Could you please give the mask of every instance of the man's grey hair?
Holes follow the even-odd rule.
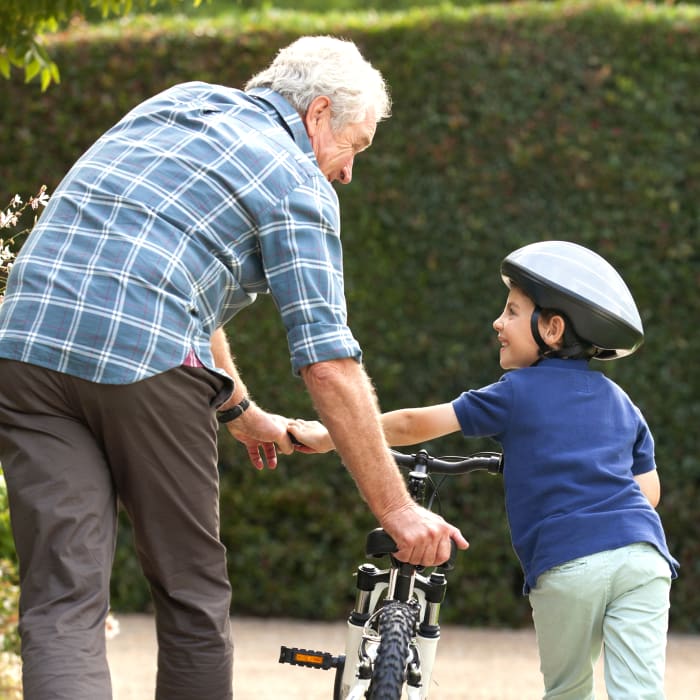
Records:
[[[380,72],[365,60],[353,42],[328,36],[306,36],[297,40],[287,47],[280,50],[270,66],[252,77],[246,84],[245,88],[266,87],[280,93],[304,118],[313,99],[319,96],[327,96],[331,103],[331,128],[336,132],[349,124],[365,121],[368,109],[373,108],[377,122],[389,117],[391,108],[391,101],[387,86]]]

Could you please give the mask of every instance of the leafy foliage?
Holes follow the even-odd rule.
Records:
[[[302,33],[331,33],[352,38],[387,77],[394,97],[394,117],[380,126],[373,147],[355,162],[353,184],[340,188],[350,321],[385,409],[449,400],[465,389],[495,380],[500,375],[491,325],[505,298],[497,268],[503,256],[519,245],[546,238],[572,240],[595,248],[619,268],[637,299],[646,329],[646,343],[635,356],[599,367],[622,384],[645,413],[654,432],[664,493],[660,509],[672,550],[683,566],[672,593],[672,627],[696,631],[700,614],[700,531],[694,511],[700,494],[700,463],[693,429],[700,419],[700,371],[693,349],[699,345],[700,279],[700,14],[696,8],[601,2],[577,2],[412,10],[385,16],[372,13],[326,16],[259,12],[240,21],[141,18],[62,36],[50,49],[65,68],[62,89],[42,94],[14,79],[6,84],[6,99],[14,108],[3,114],[3,132],[14,136],[0,155],[0,179],[30,192],[40,171],[52,192],[62,174],[89,144],[134,104],[175,82],[198,78],[237,86],[269,62],[275,51]],[[366,530],[374,525],[350,478],[333,455],[283,458],[276,472],[257,473],[247,463],[243,448],[221,434],[222,536],[229,549],[235,612],[340,619],[353,593],[350,574],[360,559]],[[510,546],[499,480],[477,474],[448,484],[442,498],[445,516],[462,527],[472,546],[450,579],[445,619],[473,624],[529,625],[529,607],[520,594],[522,575]],[[232,322],[229,333],[244,375],[260,404],[283,414],[309,416],[314,412],[299,380],[291,377],[284,333],[271,300],[263,298]],[[114,578],[115,608],[140,607],[146,597],[125,537]],[[437,453],[452,454],[488,447],[453,436],[427,446]]]
[[[168,2],[170,7],[174,7],[178,0],[4,0],[0,6],[0,75],[9,79],[12,66],[24,67],[26,83],[39,76],[43,91],[53,82],[60,82],[59,66],[54,62],[40,36],[43,32],[54,32],[65,26],[72,17],[83,13],[91,8],[99,10],[103,17],[128,14],[133,11],[154,8],[160,2]],[[203,0],[192,0],[194,7],[198,7]]]
[[[44,33],[51,33],[63,28],[72,20],[83,17],[93,22],[113,16],[126,16],[146,10],[157,13],[169,13],[176,11],[192,16],[224,16],[235,21],[242,11],[263,9],[286,10],[324,13],[352,11],[363,8],[364,4],[355,0],[334,0],[331,5],[325,0],[209,0],[4,0],[0,7],[0,76],[9,78],[12,66],[23,67],[27,83],[39,76],[42,90],[46,90],[51,84],[60,82],[59,66],[52,58],[41,38]],[[373,12],[399,11],[414,7],[445,6],[444,0],[376,0],[372,4]],[[490,2],[509,4],[518,0],[458,0],[453,4],[459,7],[484,4]],[[659,3],[676,4],[673,0],[654,0]],[[691,4],[699,0],[689,0]],[[200,8],[207,13],[199,12]]]

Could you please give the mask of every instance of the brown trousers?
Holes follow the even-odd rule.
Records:
[[[25,700],[110,700],[111,686],[105,651],[104,623],[109,604],[109,584],[117,532],[117,500],[122,503],[132,522],[137,553],[154,599],[158,643],[157,700],[227,700],[232,698],[232,647],[229,618],[230,593],[225,552],[219,538],[219,492],[214,408],[223,385],[220,379],[203,368],[181,367],[130,385],[101,385],[20,362],[0,359],[0,458],[7,483],[12,525],[20,564],[21,591],[20,616]]]

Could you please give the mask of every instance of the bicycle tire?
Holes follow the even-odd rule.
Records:
[[[392,601],[383,608],[379,617],[379,626],[380,638],[371,681],[367,694],[367,700],[400,700],[406,676],[406,668],[409,657],[411,641],[415,635],[417,619],[416,609],[405,602]]]

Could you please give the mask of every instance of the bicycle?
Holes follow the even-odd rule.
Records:
[[[368,561],[358,566],[355,605],[347,621],[345,654],[335,656],[331,653],[281,646],[279,663],[327,670],[336,669],[332,700],[400,700],[405,686],[407,700],[427,700],[440,633],[439,617],[447,586],[446,572],[453,568],[456,551],[454,542],[449,560],[429,573],[421,567],[400,562],[393,555],[397,548],[391,537],[380,527],[367,534],[366,556],[372,558],[390,557],[390,567],[382,570]],[[409,455],[391,450],[398,465],[409,468],[408,483],[409,493],[418,504],[425,505],[426,483],[433,484],[428,507],[439,497],[439,488],[446,475],[457,475],[479,470],[497,474],[503,472],[503,459],[501,453],[481,452],[465,457],[432,457],[425,450]],[[437,485],[430,477],[431,473],[444,476]]]

